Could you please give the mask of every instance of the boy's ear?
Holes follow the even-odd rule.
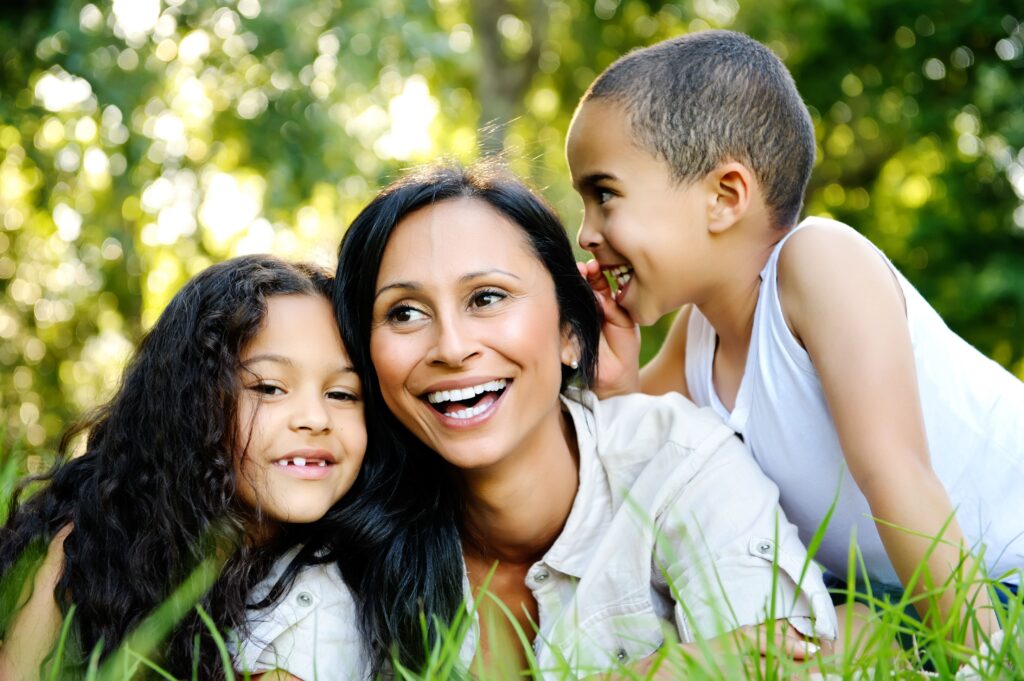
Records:
[[[713,233],[723,232],[740,220],[745,214],[750,204],[755,181],[753,173],[746,165],[735,161],[728,161],[720,164],[713,169],[706,178],[710,187],[708,222],[708,229]]]

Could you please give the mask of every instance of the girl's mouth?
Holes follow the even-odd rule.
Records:
[[[433,409],[438,413],[448,418],[462,420],[467,420],[485,413],[500,399],[512,379],[502,379],[492,380],[476,385],[427,393],[424,397]]]

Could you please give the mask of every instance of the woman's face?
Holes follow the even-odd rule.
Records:
[[[531,249],[523,229],[481,200],[456,198],[423,208],[402,219],[388,241],[377,277],[370,350],[385,401],[397,418],[415,435],[457,468],[480,470],[561,434],[560,405],[561,364],[574,360],[574,343],[561,331],[553,279]]]
[[[235,473],[240,497],[251,507],[259,507],[272,521],[306,523],[317,520],[351,488],[362,462],[367,442],[360,381],[341,342],[330,302],[320,296],[298,294],[273,296],[268,299],[266,316],[260,330],[242,352],[240,378],[243,390],[239,399],[239,436],[246,450],[235,457]]]

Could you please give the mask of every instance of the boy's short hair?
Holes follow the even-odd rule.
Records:
[[[736,160],[749,166],[758,178],[775,227],[789,227],[797,222],[815,156],[814,129],[807,110],[786,67],[766,46],[742,34],[729,31],[715,30],[680,36],[626,54],[606,69],[590,87],[581,102],[602,97],[623,106],[638,144],[667,163],[676,182],[689,182],[704,176],[723,160]]]

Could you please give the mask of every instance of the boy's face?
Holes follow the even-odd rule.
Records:
[[[611,273],[618,285],[616,299],[640,325],[652,324],[665,314],[689,302],[700,303],[708,283],[708,211],[715,197],[701,180],[687,184],[675,183],[667,164],[639,146],[634,140],[626,113],[617,103],[595,98],[581,106],[568,130],[567,157],[574,186],[583,199],[584,214],[578,237],[580,246],[593,254],[603,271]]]

